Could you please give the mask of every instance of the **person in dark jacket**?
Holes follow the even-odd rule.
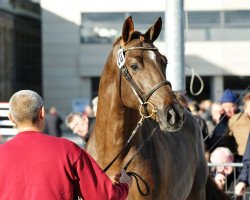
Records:
[[[226,89],[223,94],[220,100],[222,111],[219,123],[216,126],[212,132],[211,136],[209,139],[209,146],[208,148],[211,153],[215,148],[216,148],[221,146],[226,147],[228,147],[234,154],[237,148],[236,145],[234,138],[227,135],[228,129],[229,131],[228,125],[229,119],[234,116],[234,115],[240,111],[238,108],[237,103],[237,97],[231,90],[227,89]]]
[[[59,115],[57,111],[56,107],[51,107],[48,114],[47,113],[46,119],[45,130],[44,132],[48,134],[53,136],[60,137],[62,136],[62,131],[61,126],[63,122],[62,118]]]

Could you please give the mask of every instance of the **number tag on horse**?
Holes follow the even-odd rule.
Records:
[[[125,63],[125,59],[123,49],[119,49],[118,52],[117,64],[120,69]]]

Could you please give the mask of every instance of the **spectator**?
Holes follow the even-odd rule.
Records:
[[[56,107],[51,107],[48,114],[47,113],[46,120],[45,128],[44,132],[48,134],[53,136],[60,137],[62,136],[62,132],[61,125],[63,122],[62,118],[59,115],[57,111]]]
[[[79,112],[72,112],[67,116],[65,122],[66,120],[66,126],[70,128],[73,132],[75,134],[77,134],[83,139],[84,145],[85,146],[89,138],[91,133],[93,130],[95,122],[95,118],[91,118],[86,116],[87,115],[83,115]]]
[[[213,124],[215,127],[218,123],[219,124],[221,116],[224,114],[224,109],[223,111],[222,107],[220,103],[213,103],[211,107],[211,112]]]
[[[228,130],[228,122],[231,117],[235,114],[239,112],[239,110],[236,103],[237,99],[237,97],[231,90],[227,89],[223,94],[220,100],[223,115],[220,116],[220,120],[219,122],[214,129],[211,136],[210,141],[210,145],[209,149],[211,153],[216,147],[223,146],[229,147],[231,151],[235,153],[236,145],[234,138],[230,137],[229,138],[226,134]]]
[[[215,127],[219,124],[221,116],[223,115],[224,111],[223,111],[220,103],[218,103],[214,102],[211,107],[211,116],[212,120],[208,123],[207,124],[209,133],[212,133]],[[210,136],[211,138],[211,135]]]
[[[210,99],[206,99],[206,100],[201,101],[199,105],[199,108],[198,115],[204,119],[207,123],[210,123],[212,120],[211,111],[212,101]]]
[[[244,111],[237,114],[230,118],[229,123],[229,135],[233,137],[234,137],[235,140],[237,145],[236,160],[238,162],[242,162],[242,159],[245,151],[247,140],[249,134],[250,128],[250,93],[247,93],[243,98],[244,107]]]
[[[12,140],[0,145],[0,155],[1,159],[0,172],[0,189],[1,199],[80,199],[126,199],[131,182],[131,178],[122,170],[121,175],[117,174],[113,180],[117,182],[115,185],[100,168],[90,155],[74,143],[65,139],[61,138],[52,137],[42,133],[45,123],[45,113],[43,101],[37,93],[29,90],[23,90],[14,94],[10,100],[10,112],[9,117],[11,121],[17,125],[18,133]]]
[[[232,153],[228,148],[224,147],[218,147],[211,153],[210,160],[212,164],[218,164],[218,166],[214,167],[212,171],[212,176],[214,179],[219,188],[222,190],[228,189],[229,187],[233,182],[233,167],[231,166],[220,165],[220,164],[229,163],[233,163],[234,161],[234,157]],[[227,188],[224,187],[227,186]]]

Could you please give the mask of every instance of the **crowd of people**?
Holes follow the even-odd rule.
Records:
[[[232,90],[226,89],[221,97],[219,102],[213,102],[210,100],[205,100],[196,105],[194,109],[194,102],[191,102],[188,106],[190,111],[196,116],[205,120],[207,128],[204,128],[204,123],[201,127],[204,139],[204,144],[208,162],[214,163],[218,167],[213,167],[211,171],[211,175],[222,190],[229,189],[233,190],[237,196],[242,196],[245,192],[247,187],[250,183],[249,171],[250,167],[250,141],[249,137],[250,129],[250,93],[244,94],[242,98],[237,96]],[[229,164],[234,162],[239,163],[243,163],[243,168],[237,168],[236,173],[237,180],[235,189],[234,186],[233,167]],[[225,163],[229,165],[222,165]]]

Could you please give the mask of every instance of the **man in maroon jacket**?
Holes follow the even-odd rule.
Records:
[[[65,139],[46,135],[42,133],[45,123],[45,114],[43,100],[37,93],[29,90],[21,90],[13,95],[10,100],[10,112],[9,116],[10,120],[16,124],[18,129],[18,134],[11,140],[1,145],[0,146],[0,200],[38,200],[49,200],[60,199],[64,200],[83,199],[89,200],[110,199],[125,199],[128,194],[129,186],[131,186],[131,178],[123,171],[115,177],[115,184],[108,178],[95,161],[91,158],[89,154],[72,142]]]

